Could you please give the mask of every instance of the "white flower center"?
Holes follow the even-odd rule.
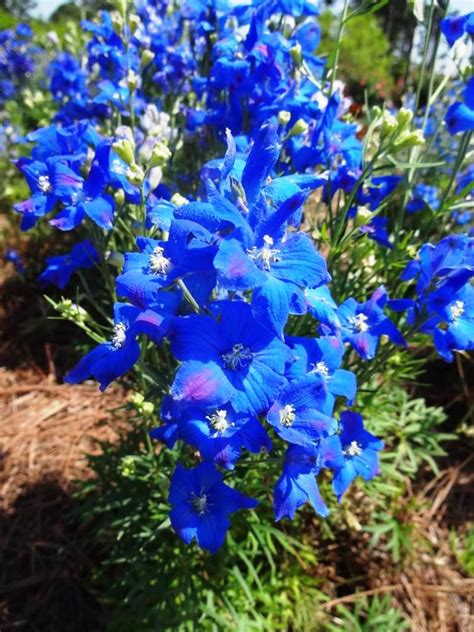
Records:
[[[290,427],[294,422],[296,418],[295,407],[291,404],[286,404],[280,411],[280,423],[286,427]]]
[[[224,363],[225,368],[229,369],[234,370],[238,368],[243,368],[247,366],[253,358],[253,354],[251,350],[245,347],[240,343],[235,343],[231,351],[221,356]]]
[[[149,267],[151,271],[155,274],[159,275],[163,275],[167,273],[171,266],[171,262],[168,258],[163,255],[164,250],[161,246],[157,246],[153,251],[149,258]]]
[[[352,442],[344,447],[343,451],[344,455],[351,457],[357,456],[361,454],[363,451],[361,444],[356,441],[352,441]]]
[[[123,323],[119,323],[114,326],[113,330],[113,334],[111,340],[112,346],[116,349],[120,349],[126,341],[126,328]]]
[[[314,365],[313,372],[317,372],[325,378],[329,378],[329,369],[326,364],[322,361],[319,361]]]
[[[459,300],[457,300],[454,304],[450,305],[450,309],[451,315],[454,320],[456,320],[461,316],[463,315],[465,310],[464,307],[464,302]]]
[[[229,427],[231,425],[227,419],[227,410],[217,410],[216,412],[206,417],[207,421],[208,421],[210,426],[218,433],[222,433],[226,431]]]
[[[51,191],[52,187],[49,177],[46,175],[40,175],[38,179],[38,188],[39,188],[41,192],[46,193],[50,191]]]
[[[122,162],[118,159],[116,158],[112,161],[111,166],[111,171],[116,174],[119,175],[125,175],[127,171],[127,169],[125,165],[121,163]]]
[[[360,313],[350,318],[350,322],[355,330],[362,333],[368,331],[369,327],[367,323],[368,318],[364,313]]]
[[[198,496],[193,493],[190,497],[190,503],[192,507],[199,516],[205,515],[208,511],[208,500],[206,494],[202,493]]]
[[[259,264],[264,269],[268,271],[270,270],[273,263],[280,261],[279,255],[280,251],[271,247],[274,243],[272,238],[266,234],[263,239],[264,241],[264,246],[260,248],[255,247],[247,250],[248,256]]]

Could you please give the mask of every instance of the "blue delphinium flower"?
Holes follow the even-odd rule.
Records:
[[[202,459],[211,460],[222,467],[233,469],[244,448],[253,453],[258,453],[263,450],[270,451],[272,446],[271,441],[266,431],[255,416],[251,416],[247,414],[237,414],[229,404],[216,409],[205,410],[192,407],[186,407],[178,418],[176,409],[171,423],[177,423],[177,433],[184,441],[198,449]],[[162,438],[165,431],[161,428],[151,436],[155,438]]]
[[[341,324],[341,333],[342,339],[353,347],[362,358],[369,360],[375,357],[379,340],[382,335],[386,335],[396,344],[405,346],[406,344],[400,332],[389,318],[385,315],[384,310],[387,300],[387,295],[384,288],[380,286],[366,303],[358,303],[352,298],[347,299],[338,309],[337,314]]]
[[[453,360],[453,350],[473,351],[474,347],[474,286],[467,282],[461,289],[454,293],[451,292],[447,304],[437,310],[443,328],[437,327],[434,329],[433,336],[436,348],[441,357],[449,361]]]
[[[77,384],[92,376],[100,383],[100,390],[105,390],[110,383],[130,370],[139,358],[141,350],[137,338],[137,334],[144,333],[154,341],[159,344],[167,331],[169,320],[167,316],[151,310],[141,311],[133,306],[117,302],[114,306],[114,324],[112,337],[109,342],[104,342],[96,347],[80,360],[78,364],[65,376],[64,381],[71,384]]]
[[[323,437],[335,433],[337,426],[337,422],[329,416],[332,412],[331,401],[328,402],[326,385],[323,378],[316,372],[296,382],[291,382],[282,389],[266,416],[268,421],[282,438],[289,443],[304,446],[311,446]]]
[[[223,483],[223,476],[212,463],[204,462],[191,469],[186,469],[179,463],[171,480],[169,499],[171,506],[170,519],[173,527],[184,541],[188,543],[195,539],[201,548],[206,549],[215,554],[224,543],[227,531],[230,526],[229,515],[241,509],[254,509],[258,502]]]
[[[114,202],[112,197],[104,192],[107,182],[105,174],[98,164],[94,164],[86,180],[72,169],[61,163],[55,163],[54,168],[54,192],[61,200],[65,206],[54,219],[50,220],[50,224],[61,230],[66,231],[76,228],[86,216],[103,229],[111,230],[114,210]]]
[[[318,374],[323,380],[329,395],[333,397],[342,396],[346,398],[349,404],[353,403],[357,388],[355,374],[350,371],[340,368],[345,350],[344,343],[336,336],[327,336],[319,338],[287,338],[287,343],[292,350],[295,360],[289,367],[286,374],[289,380],[297,380],[308,374]],[[327,399],[332,402],[331,397]]]
[[[415,213],[422,210],[428,206],[434,211],[438,210],[439,206],[439,196],[438,198],[439,191],[438,187],[419,183],[414,187],[412,197],[408,202],[406,206],[406,211],[409,213]]]
[[[474,130],[474,77],[471,77],[467,83],[464,92],[464,103],[456,102],[449,107],[445,117],[446,124],[451,135]]]
[[[124,267],[121,275],[116,279],[117,293],[140,307],[144,307],[154,302],[158,290],[170,285],[178,278],[185,278],[187,286],[193,290],[193,295],[198,302],[205,301],[215,285],[215,274],[212,268],[212,262],[216,249],[212,246],[213,237],[205,228],[193,222],[179,220],[171,223],[168,241],[137,237],[137,245],[142,252],[126,253]]]
[[[330,437],[323,438],[316,444],[305,447],[293,445],[288,448],[284,458],[283,471],[274,488],[274,502],[275,518],[277,522],[284,517],[294,518],[297,509],[309,501],[318,515],[325,517],[329,514],[329,510],[322,498],[317,484],[316,477],[322,468],[343,468],[345,463],[338,434]]]
[[[14,205],[14,210],[18,212],[22,215],[22,221],[21,226],[22,230],[27,230],[33,227],[41,217],[53,210],[56,206],[58,199],[53,189],[53,167],[50,161],[44,162],[27,158],[21,158],[15,163],[19,171],[24,175],[32,194],[31,198]]]
[[[39,275],[37,279],[40,285],[52,284],[61,289],[65,288],[74,272],[80,269],[86,269],[91,268],[98,264],[99,260],[98,254],[95,248],[88,239],[75,245],[69,254],[59,255],[47,258],[45,270]]]
[[[202,315],[193,315],[181,318],[175,322],[171,337],[174,356],[183,362],[176,375],[172,388],[172,393],[175,399],[208,407],[217,407],[230,401],[236,412],[260,413],[270,407],[285,381],[284,372],[286,364],[291,361],[291,353],[287,346],[254,319],[249,305],[242,301],[224,301],[217,304],[216,318]]]
[[[341,414],[341,432],[339,436],[344,458],[344,465],[336,469],[333,480],[333,487],[339,501],[350,484],[357,476],[361,476],[364,480],[372,480],[379,472],[378,452],[383,449],[384,445],[382,441],[364,429],[363,420],[360,414],[350,411],[346,411]]]
[[[460,16],[450,16],[441,20],[440,25],[441,32],[444,34],[451,48],[457,40],[464,36],[465,33],[474,34],[474,12],[472,13]]]

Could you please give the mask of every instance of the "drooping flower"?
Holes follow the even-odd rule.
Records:
[[[86,240],[74,245],[70,253],[47,258],[45,270],[38,276],[37,280],[42,286],[50,283],[63,290],[67,285],[73,273],[80,269],[86,269],[91,268],[99,263],[99,257],[94,245],[88,240]]]
[[[378,452],[383,449],[384,445],[382,441],[364,429],[362,416],[356,412],[346,411],[341,414],[341,433],[339,437],[344,458],[344,465],[336,470],[333,479],[333,487],[339,502],[351,483],[357,476],[361,476],[364,480],[371,480],[379,473]]]
[[[170,518],[173,527],[184,542],[189,543],[195,539],[200,547],[208,550],[215,554],[224,543],[227,531],[230,526],[229,515],[241,509],[254,509],[258,502],[223,483],[223,476],[211,462],[204,462],[191,469],[186,469],[179,463],[171,480],[169,501],[172,506]]]
[[[92,376],[100,383],[100,390],[104,391],[110,383],[130,370],[139,358],[141,350],[137,338],[140,333],[144,333],[157,343],[161,342],[169,325],[169,319],[166,314],[150,310],[142,311],[130,305],[117,303],[114,306],[114,323],[112,335],[110,341],[100,344],[82,358],[74,368],[65,376],[64,381],[71,384],[77,384]]]
[[[353,347],[362,358],[369,360],[375,356],[381,335],[386,335],[396,344],[407,346],[401,334],[394,324],[384,313],[384,307],[387,301],[387,295],[384,287],[379,287],[367,302],[359,303],[352,298],[347,299],[338,309],[337,314],[341,324],[341,332],[342,339]]]
[[[322,498],[317,484],[316,477],[322,468],[339,468],[344,467],[344,459],[338,434],[321,439],[317,444],[305,447],[294,445],[290,446],[285,455],[282,473],[274,488],[274,500],[275,518],[277,522],[284,517],[294,518],[297,509],[309,501],[318,515],[325,517],[329,514],[329,510]]]

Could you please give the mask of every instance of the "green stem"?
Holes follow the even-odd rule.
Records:
[[[347,15],[349,4],[349,0],[344,0],[344,5],[338,31],[336,49],[333,63],[331,69],[330,75],[331,81],[329,94],[332,95],[336,76],[340,53],[342,36],[344,31],[345,23],[347,19]]]
[[[183,292],[185,298],[197,314],[200,314],[201,312],[199,305],[187,287],[182,279],[178,279],[177,284]]]

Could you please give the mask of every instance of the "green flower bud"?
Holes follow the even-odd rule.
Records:
[[[382,110],[379,105],[374,105],[372,109],[372,114],[373,112],[374,117],[378,118],[382,116]]]
[[[124,204],[125,200],[125,194],[123,190],[124,189],[118,189],[114,194],[114,200],[117,206],[121,206]]]
[[[405,129],[409,126],[413,118],[413,112],[406,108],[401,108],[398,112],[396,118],[398,122],[400,128]]]
[[[137,407],[141,405],[144,401],[144,397],[142,393],[136,392],[131,395],[131,396],[130,400],[133,405]]]
[[[425,143],[425,139],[421,130],[416,130],[411,132],[407,131],[403,132],[394,142],[394,148],[397,150],[404,148],[412,147],[422,145]]]
[[[308,130],[308,124],[302,119],[298,119],[291,129],[288,134],[288,138],[289,138],[303,134],[307,132]]]
[[[118,252],[119,251],[110,251],[106,252],[106,257],[107,263],[116,267],[120,269],[122,269],[124,262],[124,256],[123,254]]]
[[[115,5],[121,16],[125,19],[127,12],[127,8],[128,0],[115,0]]]
[[[144,402],[142,408],[143,414],[147,416],[151,416],[153,413],[155,408],[153,403],[149,402]]]
[[[118,141],[114,142],[112,146],[114,150],[120,158],[126,162],[130,166],[135,164],[135,158],[133,149],[129,141],[125,139],[119,139]]]
[[[155,55],[151,50],[147,49],[145,49],[141,55],[140,64],[143,69],[145,67],[152,62],[155,57]]]
[[[158,142],[154,147],[152,151],[151,158],[151,166],[155,167],[157,166],[161,167],[165,165],[169,160],[171,158],[172,154],[168,147],[162,142]]]
[[[126,173],[127,178],[131,184],[139,186],[143,183],[145,176],[143,169],[139,166],[133,163],[129,168]]]
[[[129,23],[130,29],[132,34],[134,34],[140,25],[141,23],[140,17],[136,14],[131,14],[129,17]]]
[[[398,128],[398,123],[395,117],[390,114],[384,113],[383,119],[381,128],[380,135],[382,139],[387,137],[393,134]]]
[[[185,198],[185,197],[178,193],[175,193],[171,198],[171,203],[179,207],[183,206],[189,203],[189,200]]]
[[[355,218],[355,227],[361,227],[367,224],[370,220],[372,216],[372,212],[368,208],[364,206],[359,206]]]
[[[113,11],[111,15],[112,25],[114,31],[117,35],[121,36],[123,31],[123,26],[124,22],[122,16],[117,11]]]
[[[136,459],[130,455],[121,458],[120,467],[120,472],[123,477],[128,478],[132,477],[136,472]]]
[[[278,112],[278,123],[283,126],[286,126],[289,122],[291,118],[291,113],[287,111],[283,110],[282,110]]]
[[[299,68],[302,64],[302,50],[301,45],[298,41],[297,44],[291,48],[290,49],[290,54],[295,65],[295,66]]]
[[[128,87],[131,92],[134,92],[138,86],[139,81],[139,77],[138,76],[133,70],[128,71],[127,82]]]

